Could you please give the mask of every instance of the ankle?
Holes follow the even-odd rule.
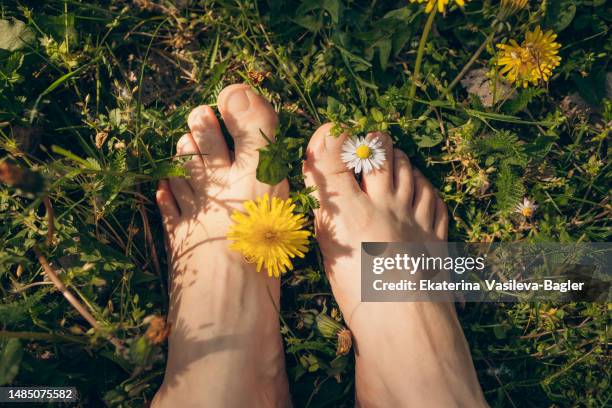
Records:
[[[164,380],[152,403],[152,408],[179,407],[242,407],[246,406],[259,407],[290,407],[290,401],[288,383],[285,371],[284,358],[279,361],[250,361],[250,353],[233,352],[228,354],[221,351],[221,355],[193,362],[191,365],[169,366],[166,371]]]
[[[429,401],[431,406],[486,406],[471,359],[469,350],[455,312],[453,304],[435,303],[381,303],[377,304],[363,304],[354,315],[351,326],[355,339],[357,397],[362,406],[399,406],[422,405],[422,401]],[[373,396],[384,396],[385,401],[371,400]]]

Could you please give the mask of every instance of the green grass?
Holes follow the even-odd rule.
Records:
[[[166,346],[153,344],[144,336],[151,316],[167,314],[166,263],[159,217],[152,198],[158,179],[183,173],[180,165],[170,162],[177,139],[185,132],[188,111],[199,104],[213,104],[224,85],[248,81],[272,102],[281,115],[280,171],[287,171],[301,211],[311,213],[313,202],[299,175],[304,149],[313,130],[326,120],[346,125],[356,134],[384,129],[441,191],[452,214],[451,241],[608,241],[610,236],[610,168],[608,138],[612,117],[608,73],[610,7],[604,0],[583,0],[535,1],[495,31],[491,28],[498,1],[470,1],[464,10],[455,8],[436,19],[424,53],[415,99],[409,100],[417,49],[426,18],[422,5],[394,2],[331,0],[248,2],[228,1],[10,1],[0,0],[0,154],[2,159],[0,197],[0,384],[76,386],[81,394],[81,406],[140,406],[151,398],[163,378]],[[610,404],[610,304],[572,303],[568,304],[468,304],[459,313],[488,402],[494,407],[603,406]],[[352,406],[353,362],[351,355],[336,357],[336,340],[317,329],[319,313],[340,320],[314,241],[308,257],[283,279],[283,335],[286,341],[287,366],[296,407]],[[467,63],[494,73],[494,44],[512,38],[522,41],[525,31],[539,24],[558,33],[563,61],[547,84],[518,90],[513,99],[489,102],[467,92],[455,79]],[[33,248],[38,247],[65,284],[100,326],[95,332],[47,279]],[[529,221],[512,211],[525,195],[534,199],[540,207]],[[49,225],[44,202],[50,203],[54,213],[54,240],[46,246]],[[110,342],[113,338],[125,345],[119,352]]]

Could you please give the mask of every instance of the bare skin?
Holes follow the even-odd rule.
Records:
[[[336,137],[328,135],[332,125],[326,124],[316,131],[309,143],[304,169],[307,185],[317,187],[315,194],[320,202],[320,207],[315,213],[316,234],[324,259],[326,271],[335,297],[355,338],[356,374],[356,398],[358,407],[481,407],[486,406],[475,372],[467,345],[452,303],[362,303],[360,289],[360,242],[415,242],[419,243],[444,242],[447,238],[448,215],[446,207],[432,186],[418,170],[412,167],[406,155],[393,147],[388,134],[376,134],[384,144],[387,157],[383,167],[363,176],[361,186],[339,158],[346,135]]]
[[[241,208],[244,201],[268,194],[284,198],[288,196],[288,183],[284,181],[273,187],[258,182],[255,177],[259,149],[266,143],[259,130],[272,138],[278,119],[272,107],[246,85],[232,85],[221,92],[218,99],[219,110],[235,143],[235,152],[230,152],[222,136],[218,121],[209,107],[201,106],[193,110],[188,121],[190,132],[179,140],[176,155],[190,157],[185,166],[190,178],[174,178],[160,183],[157,196],[166,234],[171,280],[169,320],[174,325],[169,341],[169,355],[164,382],[153,402],[153,407],[275,407],[290,406],[277,308],[280,296],[279,280],[258,272],[229,247],[226,237],[231,211]],[[366,407],[413,406],[438,407],[461,406],[471,407],[486,406],[479,387],[466,343],[451,303],[360,303],[359,246],[362,241],[399,241],[428,242],[445,241],[448,222],[446,208],[428,181],[411,166],[406,156],[393,148],[388,135],[378,135],[384,142],[388,157],[383,168],[364,176],[361,186],[340,160],[340,149],[346,137],[328,137],[330,125],[323,125],[313,136],[309,144],[304,169],[307,185],[316,186],[321,207],[315,214],[316,231],[334,294],[355,338],[356,358],[356,397],[358,405]]]
[[[257,182],[255,175],[258,159],[257,149],[267,144],[260,131],[272,138],[278,122],[277,116],[270,104],[245,85],[232,85],[222,91],[218,99],[218,107],[235,144],[235,152],[230,152],[224,140],[218,121],[210,107],[202,105],[191,112],[188,123],[191,132],[180,139],[177,145],[177,155],[191,157],[185,164],[189,178],[174,178],[160,183],[156,197],[162,216],[167,242],[171,272],[170,307],[168,319],[173,325],[169,341],[169,354],[164,381],[153,402],[152,407],[285,407],[290,405],[278,313],[280,281],[255,271],[254,265],[245,262],[239,253],[230,250],[226,235],[231,212],[242,207],[242,203],[266,193],[284,198],[289,194],[286,180],[274,187]]]

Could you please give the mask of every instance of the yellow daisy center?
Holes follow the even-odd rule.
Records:
[[[531,217],[533,214],[533,209],[530,207],[526,207],[522,209],[522,215],[526,217]]]
[[[361,159],[365,159],[370,158],[372,153],[370,147],[366,145],[361,145],[356,149],[355,154]]]

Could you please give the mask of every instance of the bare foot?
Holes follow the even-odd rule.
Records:
[[[157,201],[162,214],[171,269],[170,307],[168,319],[173,325],[169,341],[169,354],[164,381],[154,400],[153,407],[280,407],[289,405],[289,397],[277,308],[279,304],[280,284],[278,279],[269,278],[265,272],[256,273],[254,265],[246,262],[240,254],[230,250],[226,235],[231,222],[230,215],[233,210],[242,208],[242,202],[265,194],[287,198],[289,185],[284,181],[273,187],[257,182],[255,175],[258,159],[257,149],[267,144],[260,131],[272,138],[279,119],[270,104],[245,85],[232,85],[222,91],[218,99],[218,106],[225,123],[235,142],[235,153],[230,152],[224,140],[219,123],[210,107],[201,105],[190,113],[188,123],[191,132],[180,139],[177,146],[177,155],[191,157],[185,164],[189,178],[174,178],[160,183],[157,193]]]
[[[335,297],[355,338],[356,362],[356,399],[358,405],[366,407],[414,406],[423,407],[473,407],[486,406],[475,372],[464,336],[451,303],[361,303],[360,278],[360,242],[413,242],[424,243],[446,241],[448,220],[447,209],[433,187],[418,170],[412,167],[406,155],[393,147],[389,135],[375,134],[383,143],[387,158],[382,168],[364,175],[361,187],[340,158],[346,135],[335,137],[328,135],[332,125],[326,124],[317,130],[309,143],[304,170],[307,185],[317,187],[315,193],[321,204],[315,215],[315,226],[327,273]]]

